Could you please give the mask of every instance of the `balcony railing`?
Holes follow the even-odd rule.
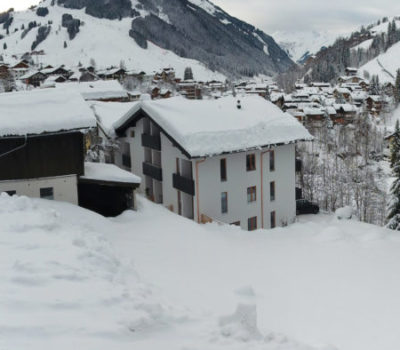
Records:
[[[161,140],[160,136],[154,136],[147,134],[142,134],[142,146],[150,148],[154,150],[161,151]]]
[[[163,180],[162,171],[162,169],[149,163],[145,162],[143,164],[143,174],[148,176],[156,180],[161,181]]]
[[[193,196],[195,195],[195,184],[193,180],[189,178],[184,177],[178,174],[173,174],[173,187],[178,190],[190,195]]]

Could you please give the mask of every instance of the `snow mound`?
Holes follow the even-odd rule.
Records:
[[[225,316],[220,318],[219,322],[221,333],[224,337],[233,338],[242,341],[247,342],[253,340],[260,340],[262,337],[260,332],[257,326],[257,312],[256,305],[238,304],[236,310],[233,315]]]
[[[151,288],[139,278],[131,262],[120,259],[106,237],[112,232],[109,221],[95,214],[68,204],[7,195],[3,193],[0,197],[0,270],[2,278],[0,286],[0,306],[1,312],[0,323],[1,345],[5,348],[52,348],[67,349],[70,338],[79,344],[78,348],[99,349],[117,337],[128,339],[144,332],[170,323],[172,312],[168,304],[155,296]]]
[[[347,207],[339,208],[335,211],[335,217],[339,220],[349,220],[352,218],[353,214],[353,208],[350,206],[345,206]]]

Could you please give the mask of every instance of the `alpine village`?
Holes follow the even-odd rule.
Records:
[[[232,16],[209,0],[43,0],[23,11],[10,9],[0,14],[0,270],[4,280],[0,284],[0,349],[75,349],[200,350],[392,350],[400,348],[400,336],[385,323],[398,324],[400,309],[398,304],[400,255],[400,101],[400,17],[383,17],[298,56],[283,38],[274,38],[256,27]],[[361,331],[350,331],[357,324]]]

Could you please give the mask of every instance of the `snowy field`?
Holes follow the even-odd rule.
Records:
[[[270,231],[244,232],[237,228],[213,224],[202,226],[170,213],[165,209],[140,198],[139,212],[128,212],[115,219],[107,219],[69,204],[4,196],[0,200],[0,350],[31,349],[65,349],[216,350],[220,349],[239,350],[249,349],[282,350],[398,350],[400,346],[398,326],[400,319],[400,236],[395,232],[352,221],[339,221],[329,215],[303,216],[294,226]]]

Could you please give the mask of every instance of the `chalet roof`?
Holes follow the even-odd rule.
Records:
[[[338,111],[343,110],[343,111],[348,113],[353,112],[357,112],[357,107],[351,104],[334,104],[333,106],[337,112]]]
[[[164,130],[167,135],[184,150],[192,158],[211,156],[218,154],[243,151],[271,145],[292,143],[301,140],[312,140],[312,136],[308,132],[299,122],[290,115],[283,112],[273,104],[258,96],[253,95],[235,98],[231,96],[213,100],[189,100],[179,97],[154,101],[142,101],[138,104],[114,125],[117,133],[123,132],[127,128],[145,115],[147,115]],[[239,100],[241,108],[236,108]]]
[[[36,71],[32,71],[28,72],[24,75],[19,78],[21,80],[23,80],[31,78],[37,75],[40,75],[44,77],[46,76],[41,72],[39,71],[34,70]]]
[[[78,91],[82,96],[86,100],[96,100],[119,99],[128,98],[128,94],[117,80],[112,80],[106,81],[102,80],[87,82],[68,82],[60,84],[56,84],[57,89],[61,89],[73,91]]]
[[[35,89],[35,90],[11,93],[4,93],[0,94],[0,136],[8,136],[57,132],[79,129],[91,128],[96,126],[96,120],[92,112],[83,99],[78,93],[70,91],[68,92],[55,89]]]

